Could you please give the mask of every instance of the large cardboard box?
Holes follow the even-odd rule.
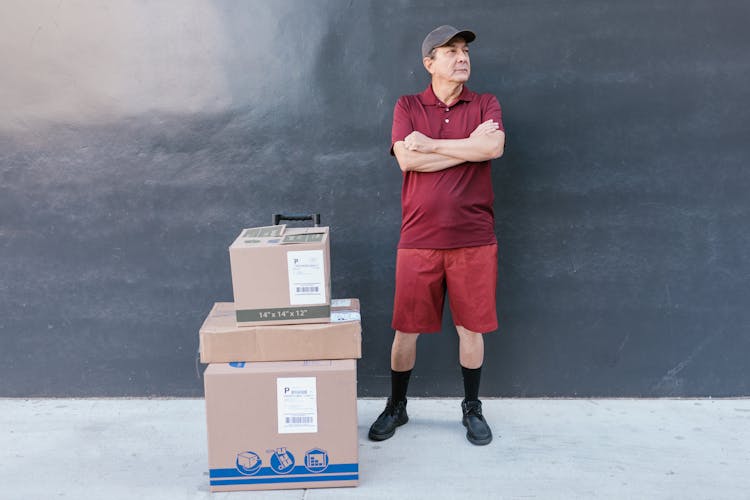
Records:
[[[285,224],[243,230],[229,248],[232,280],[237,325],[264,325],[327,322],[330,314],[330,244],[328,227],[287,228]]]
[[[200,329],[200,359],[202,363],[223,363],[237,361],[281,361],[327,359],[357,359],[361,357],[361,326],[359,301],[355,299],[336,299],[331,302],[331,313],[328,323],[280,325],[237,326],[235,319],[235,307],[233,303],[221,302],[215,304]]]
[[[207,424],[210,489],[214,491],[315,488],[356,486],[359,480],[356,393],[356,360],[335,360],[210,364],[204,375]]]

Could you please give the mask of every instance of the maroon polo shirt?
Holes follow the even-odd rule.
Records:
[[[494,231],[493,191],[490,172],[490,161],[480,162],[468,162],[437,172],[404,172],[402,190],[402,217],[401,234],[398,248],[418,248],[445,249],[486,245],[496,243]],[[463,139],[468,137],[478,125],[490,119],[498,123],[503,131],[501,109],[496,97],[490,94],[478,94],[469,90],[465,85],[456,103],[448,107],[437,98],[430,84],[422,94],[401,96],[396,103],[393,120],[391,154],[395,143],[402,140],[413,131],[418,131],[433,139]]]

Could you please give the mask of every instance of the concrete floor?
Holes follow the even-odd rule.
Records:
[[[518,399],[484,400],[484,412],[496,436],[490,446],[476,447],[465,441],[458,400],[412,399],[409,403],[410,422],[387,441],[377,443],[366,440],[367,428],[384,406],[383,400],[359,400],[360,486],[356,488],[214,493],[208,491],[204,402],[199,399],[155,400],[111,399],[44,399],[38,400],[0,399],[0,498],[5,499],[232,499],[457,499],[538,498],[731,499],[750,498],[750,399],[720,400],[560,400]]]

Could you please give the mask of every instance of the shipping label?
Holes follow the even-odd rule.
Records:
[[[357,321],[361,321],[361,316],[359,312],[355,311],[332,311],[330,317],[330,322],[333,323],[344,322]]]
[[[306,251],[291,251],[287,252],[290,299],[290,305],[317,304],[326,304],[325,275],[325,262],[323,250],[308,250]]]
[[[316,377],[288,377],[286,378],[277,378],[278,434],[299,433],[314,433],[318,431]]]
[[[277,225],[275,226],[268,226],[248,229],[243,232],[242,237],[245,238],[274,237],[281,237],[285,231],[286,225]]]

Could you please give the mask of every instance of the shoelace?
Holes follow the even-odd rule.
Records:
[[[465,404],[466,411],[466,415],[473,415],[481,418],[482,414],[481,405],[476,403]]]

